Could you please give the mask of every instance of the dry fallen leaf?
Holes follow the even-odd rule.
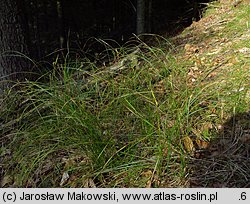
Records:
[[[8,175],[7,175],[3,177],[1,182],[0,187],[6,187],[10,184],[13,183],[13,177],[12,177]]]
[[[151,188],[152,184],[152,180],[153,172],[150,170],[146,171],[145,171],[141,173],[141,176],[147,179],[147,182],[145,188]]]
[[[60,183],[60,186],[62,186],[66,183],[69,178],[69,176],[68,172],[64,172]]]
[[[188,136],[185,136],[183,139],[183,143],[185,148],[188,153],[193,153],[195,149],[194,146],[192,139]]]
[[[154,173],[150,170],[146,171],[145,171],[140,174],[144,177],[151,177],[153,174]]]
[[[93,180],[94,179],[88,178],[86,180],[85,179],[83,183],[84,185],[83,184],[84,188],[96,188],[96,186]]]
[[[195,141],[199,149],[207,149],[209,145],[209,143],[207,141],[201,140],[197,138],[196,141]]]
[[[246,54],[249,54],[250,52],[250,48],[245,47],[238,50],[240,53]]]
[[[185,44],[184,49],[187,55],[188,54],[192,54],[200,52],[199,51],[199,50],[198,46],[189,44],[187,44],[189,43]]]
[[[151,188],[152,184],[152,183],[151,179],[147,181],[145,188]]]

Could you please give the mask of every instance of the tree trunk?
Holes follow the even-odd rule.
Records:
[[[193,0],[192,3],[193,3],[192,8],[193,6],[192,10],[193,8],[193,18],[196,22],[200,20],[199,10],[198,6],[199,8],[197,0]]]
[[[145,33],[145,0],[137,0],[137,29],[136,34],[138,35],[144,33]]]
[[[146,26],[147,24],[146,28],[147,26],[146,32],[151,33],[152,31],[152,0],[147,0],[147,4],[146,9],[147,9],[146,18]]]
[[[65,48],[65,38],[66,40],[65,33],[64,23],[63,16],[63,2],[61,0],[57,0],[57,14],[58,22],[59,38],[60,48]]]
[[[27,25],[26,25],[24,13],[21,7],[24,5],[24,2],[20,0],[0,0],[0,92],[2,92],[4,88],[8,85],[7,81],[20,79],[25,75],[22,72],[28,71],[29,63],[27,57],[29,53],[28,50],[28,36]]]

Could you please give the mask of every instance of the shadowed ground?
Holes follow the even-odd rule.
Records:
[[[192,183],[192,187],[238,187],[245,188],[250,187],[250,112],[245,113],[240,113],[231,118],[223,125],[219,135],[214,141],[212,141],[208,148],[204,151],[202,156],[198,159],[194,159],[192,163],[194,167],[195,171],[193,172]]]

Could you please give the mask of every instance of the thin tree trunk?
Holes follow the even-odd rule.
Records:
[[[145,33],[145,0],[137,0],[137,29],[136,34],[138,35],[144,33]]]
[[[195,21],[199,21],[200,17],[199,14],[199,10],[198,6],[199,8],[197,0],[193,0],[192,3],[193,3],[192,8],[193,6],[192,10],[193,8],[193,18]]]
[[[25,75],[20,73],[26,71],[29,69],[28,65],[28,60],[24,57],[28,55],[27,34],[25,30],[28,27],[25,24],[22,11],[19,5],[21,5],[20,0],[0,0],[0,93],[8,84],[2,81],[12,80],[16,80]]]
[[[63,17],[63,2],[59,0],[57,0],[57,12],[58,22],[59,38],[60,48],[65,48],[65,31]]]
[[[147,20],[146,25],[147,23],[147,30],[145,30],[149,33],[153,32],[152,31],[152,0],[147,0]]]

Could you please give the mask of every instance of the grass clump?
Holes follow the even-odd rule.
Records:
[[[54,63],[55,68],[44,77],[49,82],[43,83],[27,81],[16,85],[17,92],[11,90],[4,100],[6,112],[1,114],[10,122],[4,124],[5,143],[6,143],[4,152],[11,151],[10,156],[13,162],[8,165],[7,175],[16,182],[12,185],[23,186],[58,186],[61,181],[62,174],[66,172],[74,179],[65,185],[83,187],[90,178],[98,186],[142,186],[146,184],[140,181],[145,170],[152,172],[151,178],[158,171],[165,171],[166,166],[163,166],[163,162],[168,162],[171,166],[172,161],[170,148],[176,149],[175,161],[179,159],[178,152],[182,150],[174,143],[179,141],[180,137],[175,135],[181,129],[172,111],[178,112],[178,108],[184,104],[171,95],[179,89],[187,89],[183,84],[173,85],[173,79],[185,74],[184,70],[175,68],[175,58],[167,55],[159,48],[152,48],[145,44],[136,52],[135,63],[129,58],[124,64],[119,65],[120,61],[131,54],[120,56],[121,60],[116,60],[111,67],[117,66],[117,70],[106,67],[97,68],[93,71],[86,71],[82,68],[66,63],[62,65]],[[173,125],[172,129],[167,134],[165,125]],[[184,174],[184,170],[175,172],[176,175]],[[113,180],[118,174],[120,179]],[[178,120],[184,120],[180,114]],[[175,168],[184,168],[179,164]],[[169,119],[174,124],[167,124]],[[165,94],[170,95],[165,99]],[[183,95],[188,94],[184,90]]]
[[[199,159],[209,143],[220,134],[220,127],[230,116],[247,111],[249,107],[249,72],[246,72],[246,65],[249,59],[242,55],[230,51],[227,46],[218,45],[218,51],[214,50],[217,45],[213,42],[221,38],[223,32],[229,40],[233,21],[219,31],[215,31],[206,43],[214,45],[203,50],[202,45],[204,39],[202,34],[195,39],[187,37],[185,32],[176,40],[180,45],[176,46],[161,38],[158,45],[150,46],[143,42],[133,48],[125,48],[113,49],[106,44],[107,50],[101,55],[107,58],[107,62],[97,66],[86,59],[79,61],[65,58],[65,62],[54,61],[53,70],[42,76],[40,80],[18,83],[4,95],[1,104],[1,145],[0,157],[2,164],[2,186],[26,187],[181,187],[191,186],[190,176],[195,172],[191,164],[193,159]],[[244,24],[247,15],[242,11],[235,22]],[[250,46],[242,41],[235,41],[234,46],[240,48]],[[248,30],[241,30],[242,34]],[[209,29],[214,29],[212,25]]]

